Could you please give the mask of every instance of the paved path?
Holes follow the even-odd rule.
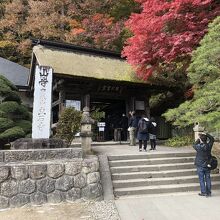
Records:
[[[218,191],[213,191],[213,196],[209,198],[204,197],[200,197],[197,193],[173,194],[167,195],[149,196],[141,197],[133,197],[121,199],[115,201],[121,220],[220,220],[220,190]]]
[[[146,153],[145,151],[139,152],[139,150],[138,145],[134,146],[130,146],[126,144],[122,143],[120,146],[120,144],[116,145],[106,145],[92,146],[93,151],[98,154],[115,155],[119,155],[138,154],[153,154],[169,152],[195,152],[195,150],[191,147],[187,147],[175,148],[163,146],[157,146],[157,149],[154,151],[149,151],[150,147],[148,144],[147,151]]]

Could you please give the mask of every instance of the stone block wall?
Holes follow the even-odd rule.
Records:
[[[29,204],[37,205],[45,203],[58,203],[64,201],[73,201],[80,198],[91,199],[98,199],[102,198],[102,189],[99,170],[99,162],[97,156],[90,156],[86,158],[61,159],[42,161],[19,161],[6,163],[1,161],[0,166],[0,209],[11,207],[20,207]]]

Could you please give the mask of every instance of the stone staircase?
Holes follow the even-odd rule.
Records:
[[[155,194],[168,193],[172,193],[194,191],[199,191],[200,189],[195,167],[194,162],[195,153],[156,153],[158,152],[146,153],[148,154],[142,152],[142,154],[136,155],[123,155],[117,156],[113,155],[108,157],[111,174],[112,178],[113,188],[115,197],[118,197],[132,195]],[[220,174],[216,174],[212,173],[212,189],[220,188]]]

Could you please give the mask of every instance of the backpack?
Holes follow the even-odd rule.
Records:
[[[139,126],[139,131],[142,133],[148,133],[148,126],[147,122],[143,119],[141,119]]]
[[[212,170],[216,169],[218,165],[218,161],[216,157],[211,155],[210,160],[209,158],[207,167],[211,170]]]

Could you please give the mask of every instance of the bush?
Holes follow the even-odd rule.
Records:
[[[166,141],[165,140],[165,145],[171,147],[179,147],[192,145],[194,141],[194,138],[191,136],[185,136],[179,137],[181,136],[178,136],[171,138]]]
[[[17,112],[19,107],[19,103],[18,103],[14,101],[9,101],[5,102],[2,102],[0,106],[0,110],[9,114],[11,113],[15,113]]]
[[[17,90],[16,86],[12,84],[9,80],[0,74],[0,96],[4,97],[6,95],[9,93],[11,93],[13,91],[17,91]]]
[[[11,119],[5,118],[1,118],[0,116],[0,131],[6,130],[7,129],[13,126],[14,124],[14,123]]]
[[[6,101],[14,101],[20,104],[21,104],[21,99],[17,93],[18,92],[12,91],[10,92],[8,92],[5,96],[4,101],[3,99],[4,103]]]
[[[80,130],[81,120],[82,114],[74,108],[69,107],[64,110],[61,115],[57,125],[56,133],[55,137],[66,141],[69,146],[74,138],[75,134],[79,132]]]
[[[19,138],[25,137],[25,133],[22,128],[21,128],[17,126],[10,128],[4,131],[4,132],[0,134],[0,145],[3,145],[11,141],[13,141]]]
[[[21,103],[21,98],[20,98],[18,93],[17,92],[17,88],[8,80],[4,77],[0,75],[0,97],[2,101],[0,104],[0,145],[1,149],[4,149],[5,145],[10,143],[18,138],[22,138],[23,137],[31,132],[31,115],[27,108],[23,105]]]
[[[31,132],[32,128],[32,124],[31,121],[24,120],[20,120],[15,122],[15,126],[17,126],[21,127],[26,134]]]

